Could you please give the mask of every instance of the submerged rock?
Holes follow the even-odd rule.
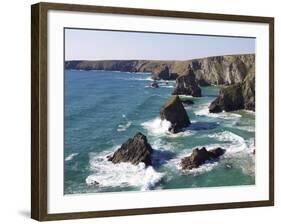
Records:
[[[197,148],[193,149],[192,153],[190,156],[184,157],[181,161],[180,166],[181,164],[182,169],[186,169],[191,170],[189,169],[197,168],[201,165],[205,163],[206,161],[213,160],[218,158],[225,153],[225,149],[219,148],[220,147],[207,151],[205,147],[200,148],[202,149]]]
[[[190,95],[196,97],[201,97],[201,88],[199,87],[197,81],[196,83],[195,75],[191,67],[189,67],[188,72],[187,70],[186,74],[179,76],[176,80],[176,86],[172,94],[175,95]]]
[[[190,125],[190,121],[188,116],[179,97],[180,96],[174,95],[172,96],[171,96],[169,100],[164,104],[160,110],[160,116],[162,120],[166,119],[167,121],[171,122],[171,126],[169,130],[170,131],[173,133],[175,133],[179,132],[184,128]]]
[[[124,143],[121,146],[113,155],[108,157],[108,160],[113,162],[114,163],[129,162],[135,165],[139,164],[141,162],[145,163],[146,167],[147,166],[151,165],[151,158],[153,151],[152,147],[151,146],[148,142],[146,136],[139,132],[132,138],[130,138]]]

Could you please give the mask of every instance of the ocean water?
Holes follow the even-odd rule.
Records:
[[[214,86],[202,87],[202,97],[198,98],[190,97],[195,103],[185,107],[192,123],[183,133],[172,134],[168,133],[169,122],[160,120],[159,115],[160,108],[170,96],[175,84],[175,81],[159,81],[160,88],[155,89],[150,87],[151,81],[149,73],[130,73],[118,72],[65,70],[65,83],[64,154],[64,194],[104,192],[134,191],[187,188],[250,185],[255,184],[255,156],[253,155],[255,134],[255,113],[243,110],[234,112],[224,112],[217,114],[208,114],[208,105],[218,95],[219,87]],[[145,168],[144,164],[134,165],[127,163],[113,164],[107,160],[106,156],[112,153],[129,138],[134,136],[139,131],[146,135],[154,150],[153,157],[153,167]],[[179,166],[180,159],[190,154],[193,148],[202,146],[211,149],[218,146],[225,148],[226,152],[219,160],[189,171],[182,171]]]

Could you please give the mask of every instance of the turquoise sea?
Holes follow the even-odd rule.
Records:
[[[65,90],[64,105],[65,109],[64,126],[64,194],[103,192],[134,191],[145,190],[229,186],[238,185],[255,185],[255,158],[253,154],[255,133],[255,113],[250,111],[224,112],[217,114],[208,114],[208,105],[218,95],[219,87],[214,86],[206,87],[201,87],[203,96],[199,98],[188,97],[195,103],[185,107],[192,123],[183,133],[171,134],[167,132],[169,122],[159,120],[159,109],[170,96],[176,81],[159,81],[160,88],[155,89],[150,87],[152,81],[149,73],[130,73],[118,72],[65,70]],[[139,131],[146,135],[154,150],[153,157],[153,167],[145,168],[144,164],[134,165],[127,163],[113,164],[107,160],[106,156],[112,153],[129,138],[134,136]],[[178,167],[181,158],[190,154],[193,148],[202,146],[211,149],[217,146],[224,147],[227,151],[219,161],[206,164],[196,169],[184,172]],[[95,185],[95,180],[100,185]]]

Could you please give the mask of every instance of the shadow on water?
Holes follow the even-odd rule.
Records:
[[[192,124],[187,128],[184,130],[208,130],[217,128],[220,125],[216,122],[192,122],[194,123],[190,123]]]
[[[175,156],[175,153],[170,151],[164,150],[154,150],[153,154],[152,155],[152,164],[155,169],[156,167],[156,169],[165,164]]]

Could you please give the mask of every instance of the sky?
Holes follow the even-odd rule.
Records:
[[[184,34],[167,34],[151,33],[115,31],[91,30],[76,29],[65,29],[65,60],[129,60],[133,59],[140,60],[186,60],[205,57],[223,55],[255,53],[255,38],[235,37],[212,36],[208,36]]]

